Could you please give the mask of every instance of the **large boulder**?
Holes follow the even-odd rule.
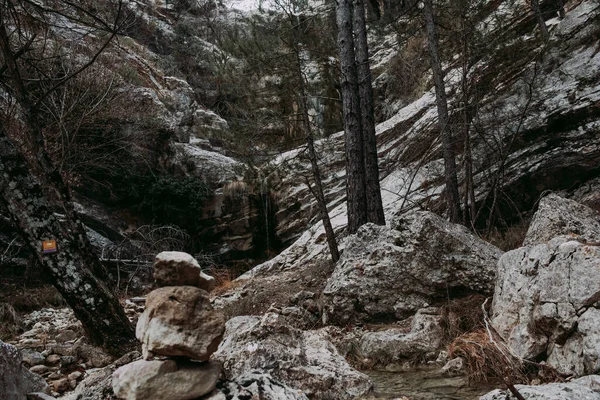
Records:
[[[112,387],[118,398],[129,400],[188,400],[197,398],[214,391],[221,370],[220,364],[216,362],[207,362],[201,363],[186,361],[178,361],[171,359],[165,360],[139,360],[121,367],[113,373]]]
[[[292,388],[274,379],[268,374],[255,372],[237,378],[233,381],[226,381],[219,385],[219,390],[209,396],[204,400],[243,400],[247,399],[266,400],[308,400],[308,397],[299,390]]]
[[[549,194],[540,200],[539,208],[532,220],[522,246],[529,246],[548,242],[553,238],[560,235],[575,235],[582,240],[597,240],[600,236],[600,217],[596,211],[573,200],[567,199],[555,194]]]
[[[22,356],[19,350],[14,346],[0,341],[0,399],[5,400],[25,400],[28,393],[48,391],[48,386],[42,378],[26,369],[22,364]]]
[[[158,287],[171,286],[194,286],[209,292],[214,288],[216,282],[214,278],[202,272],[201,268],[196,259],[187,253],[174,251],[165,251],[156,255],[154,266],[154,278]]]
[[[152,353],[165,356],[179,356],[201,361],[207,361],[213,352],[217,349],[225,330],[225,320],[222,314],[211,306],[209,295],[206,291],[192,286],[168,286],[153,291],[147,296],[145,312],[140,316],[136,329],[136,337],[141,341],[144,358],[148,359]]]
[[[559,235],[565,233],[565,227],[580,227],[579,232],[587,234],[585,240],[571,234],[558,236],[548,242],[524,247],[505,253],[499,261],[496,288],[492,305],[494,326],[517,355],[529,359],[546,358],[549,363],[563,373],[580,375],[600,372],[600,312],[596,308],[600,303],[600,246],[587,240],[599,240],[600,236],[586,226],[592,213],[578,205],[571,214],[568,208],[561,208],[561,219],[565,224],[558,223],[550,230],[551,224],[542,224],[549,231],[542,236],[530,229],[531,236],[525,241],[532,243],[555,233]],[[555,210],[541,206],[533,221],[551,221],[555,216]],[[570,204],[551,199],[555,203]]]
[[[393,228],[371,224],[363,225],[356,234],[349,236],[345,244],[345,250],[323,292],[325,323],[344,324],[356,321],[374,321],[404,319],[422,308],[444,302],[450,298],[462,296],[475,292],[487,294],[491,293],[494,285],[496,264],[502,253],[499,249],[475,236],[464,227],[450,223],[430,212],[418,212],[398,221]]]
[[[553,383],[537,386],[515,385],[516,388],[526,400],[600,400],[600,376],[595,376],[582,377],[566,383]],[[517,400],[508,390],[501,390],[497,389],[480,397],[480,400]]]
[[[223,362],[224,373],[227,380],[234,380],[252,372],[268,373],[274,378],[294,388],[302,390],[308,397],[326,400],[331,399],[353,399],[369,393],[373,384],[367,376],[353,369],[339,353],[324,332],[312,331],[301,331],[286,324],[282,315],[267,312],[263,317],[247,316],[236,317],[228,321],[226,334],[214,358]]]

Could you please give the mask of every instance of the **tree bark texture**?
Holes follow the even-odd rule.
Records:
[[[361,113],[365,170],[365,183],[367,214],[367,221],[381,225],[385,225],[385,217],[382,202],[379,175],[377,147],[375,127],[374,105],[366,27],[364,0],[354,0],[353,7],[353,29],[355,36],[355,47],[359,96]]]
[[[445,89],[444,78],[438,48],[438,40],[434,17],[432,0],[424,0],[424,12],[428,42],[436,95],[436,100],[440,133],[442,141],[442,146],[445,169],[445,184],[448,208],[451,222],[461,222],[460,197],[458,187],[457,169],[453,147],[453,143],[452,132],[448,125],[449,119],[447,100]]]
[[[14,221],[31,250],[51,276],[55,286],[73,310],[76,317],[81,321],[85,331],[92,343],[102,346],[112,354],[119,355],[134,348],[136,343],[133,329],[119,302],[102,281],[98,280],[93,271],[103,269],[93,254],[84,229],[79,220],[70,220],[67,215],[64,222],[60,220],[46,196],[42,186],[50,183],[40,184],[29,171],[25,160],[0,127],[0,199],[4,203]],[[56,240],[58,249],[56,253],[42,254],[42,240]]]
[[[353,13],[351,0],[338,0],[336,11],[336,19],[338,27],[338,46],[340,54],[341,78],[340,76],[343,105],[345,141],[346,171],[346,185],[348,217],[348,233],[356,233],[360,226],[367,222],[365,174],[364,169],[365,162],[360,110],[360,100],[358,92],[358,83],[352,21]]]

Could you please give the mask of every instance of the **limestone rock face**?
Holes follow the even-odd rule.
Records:
[[[389,364],[396,364],[408,360],[412,361],[417,358],[425,358],[428,353],[433,353],[440,349],[443,334],[440,324],[441,316],[437,313],[437,309],[431,308],[421,310],[414,316],[410,332],[403,332],[397,329],[389,329],[381,331],[369,332],[365,333],[360,340],[360,347],[361,355],[368,359],[379,367],[384,367]]]
[[[493,324],[515,352],[522,357],[532,359],[546,354],[548,362],[563,373],[580,375],[600,372],[600,311],[595,308],[600,304],[600,247],[576,240],[571,234],[556,237],[548,242],[524,247],[505,253],[498,262],[498,272],[493,304]],[[591,210],[577,204],[573,209],[562,207],[571,203],[562,199],[551,198],[540,208],[533,221],[541,221],[540,232],[530,229],[531,234],[525,242],[533,243],[555,234],[571,233],[572,228],[585,235],[586,240],[600,240],[600,233],[595,234]],[[555,209],[547,206],[551,203],[557,204],[558,216]]]
[[[214,354],[214,358],[223,362],[224,374],[227,379],[233,381],[252,372],[266,373],[289,386],[300,390],[309,397],[327,400],[357,398],[370,392],[373,384],[367,376],[351,368],[329,340],[324,332],[314,331],[301,331],[283,323],[283,316],[273,313],[267,313],[263,317],[247,316],[236,317],[228,321],[226,333],[218,351]]]
[[[528,400],[600,400],[600,376],[589,375],[566,383],[554,383],[536,386],[515,385],[518,391]],[[514,398],[508,390],[495,390],[479,398],[482,400],[505,400]]]
[[[220,390],[205,399],[208,400],[240,400],[249,399],[272,400],[308,400],[308,397],[299,390],[292,388],[272,378],[269,374],[257,373],[249,373],[232,381],[224,383]]]
[[[418,212],[396,222],[393,228],[371,224],[363,225],[356,234],[348,237],[345,244],[345,250],[323,292],[325,322],[343,325],[350,322],[392,319],[404,319],[419,310],[454,295],[466,294],[470,292],[491,293],[494,285],[496,264],[502,253],[499,249],[476,237],[462,226],[449,223],[431,212]]]
[[[200,363],[170,360],[139,360],[121,367],[113,373],[112,386],[115,394],[120,398],[127,400],[187,400],[197,398],[213,391],[220,374],[220,363],[212,362]]]
[[[217,348],[225,330],[225,321],[222,314],[212,308],[208,293],[201,289],[190,286],[168,286],[153,291],[147,296],[145,312],[140,316],[136,329],[136,336],[142,343],[143,354],[146,360],[151,353],[166,356],[179,356],[201,361],[206,361]]]
[[[543,198],[540,202],[538,210],[532,220],[525,238],[523,245],[526,246],[548,242],[553,238],[560,235],[577,235],[580,239],[592,241],[600,238],[600,215],[595,211],[588,207],[573,200],[566,199],[555,194],[550,194]]]
[[[159,253],[156,257],[154,267],[154,279],[159,287],[170,286],[194,286],[209,292],[214,288],[215,284],[214,278],[202,272],[201,268],[197,261],[190,255],[184,252],[168,251]]]
[[[19,350],[14,346],[0,341],[0,399],[5,400],[25,400],[28,393],[35,392],[42,392],[48,390],[48,386],[44,380],[39,376],[31,372],[22,366],[22,356]]]

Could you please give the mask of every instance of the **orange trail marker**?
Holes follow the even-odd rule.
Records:
[[[57,252],[57,248],[56,241],[54,240],[47,240],[42,242],[42,249],[44,254]]]

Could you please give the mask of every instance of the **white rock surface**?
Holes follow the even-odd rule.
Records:
[[[548,242],[553,238],[560,235],[575,235],[580,239],[586,241],[596,241],[600,240],[600,215],[595,211],[588,207],[573,200],[567,199],[555,194],[549,194],[540,200],[539,207],[531,222],[522,246],[528,246]]]
[[[595,230],[592,210],[578,204],[553,196],[544,200],[533,220],[540,230],[530,229],[526,242],[537,242],[553,235],[570,234],[556,237],[548,242],[520,248],[506,253],[500,258],[493,304],[493,324],[515,352],[521,357],[532,359],[545,355],[549,363],[564,373],[580,375],[600,372],[600,312],[596,308],[600,303],[600,246],[585,243],[589,240],[599,240],[600,236]],[[581,239],[572,234],[573,228],[587,239]]]
[[[269,312],[262,317],[246,316],[236,317],[228,321],[226,334],[214,358],[223,362],[224,373],[227,380],[234,380],[252,372],[267,373],[291,387],[299,389],[309,397],[327,400],[356,398],[369,393],[373,384],[367,376],[351,368],[329,340],[325,332],[311,331],[301,331],[285,324],[282,316]]]
[[[165,251],[156,255],[154,266],[154,279],[159,287],[168,286],[194,286],[209,292],[215,287],[215,278],[204,273],[196,259],[188,253],[173,251]]]
[[[113,373],[112,387],[118,398],[128,400],[188,400],[197,398],[213,391],[221,371],[220,364],[215,362],[196,363],[169,359],[167,360],[139,360],[121,367]]]
[[[374,363],[379,367],[385,367],[390,364],[397,364],[407,361],[414,362],[415,359],[424,359],[429,353],[433,353],[440,349],[443,333],[440,324],[441,317],[435,308],[419,310],[415,315],[409,332],[403,332],[398,329],[388,329],[380,331],[370,332],[365,333],[360,340],[360,354]]]
[[[308,397],[299,390],[292,388],[272,378],[269,374],[259,373],[250,373],[237,378],[233,381],[226,382],[222,385],[220,390],[205,399],[206,400],[240,400],[249,399],[272,400],[308,400]]]
[[[467,292],[491,293],[493,288],[497,261],[502,253],[499,249],[476,237],[463,226],[449,223],[433,213],[425,212],[415,212],[393,224],[395,228],[366,224],[356,234],[346,238],[345,249],[323,293],[324,321],[328,323],[345,324],[349,322],[388,319],[403,319],[413,314],[418,310],[453,295]]]
[[[590,375],[565,383],[554,383],[536,386],[514,385],[523,396],[526,400],[600,400],[600,376],[596,375]],[[501,390],[497,389],[481,397],[480,400],[515,400],[515,397],[507,390]]]
[[[152,354],[167,356],[179,356],[201,361],[206,361],[217,348],[225,330],[225,320],[222,314],[211,306],[208,293],[201,289],[190,286],[169,286],[154,290],[147,296],[145,312],[140,316],[136,329],[136,337],[141,341],[144,358],[148,359]]]

